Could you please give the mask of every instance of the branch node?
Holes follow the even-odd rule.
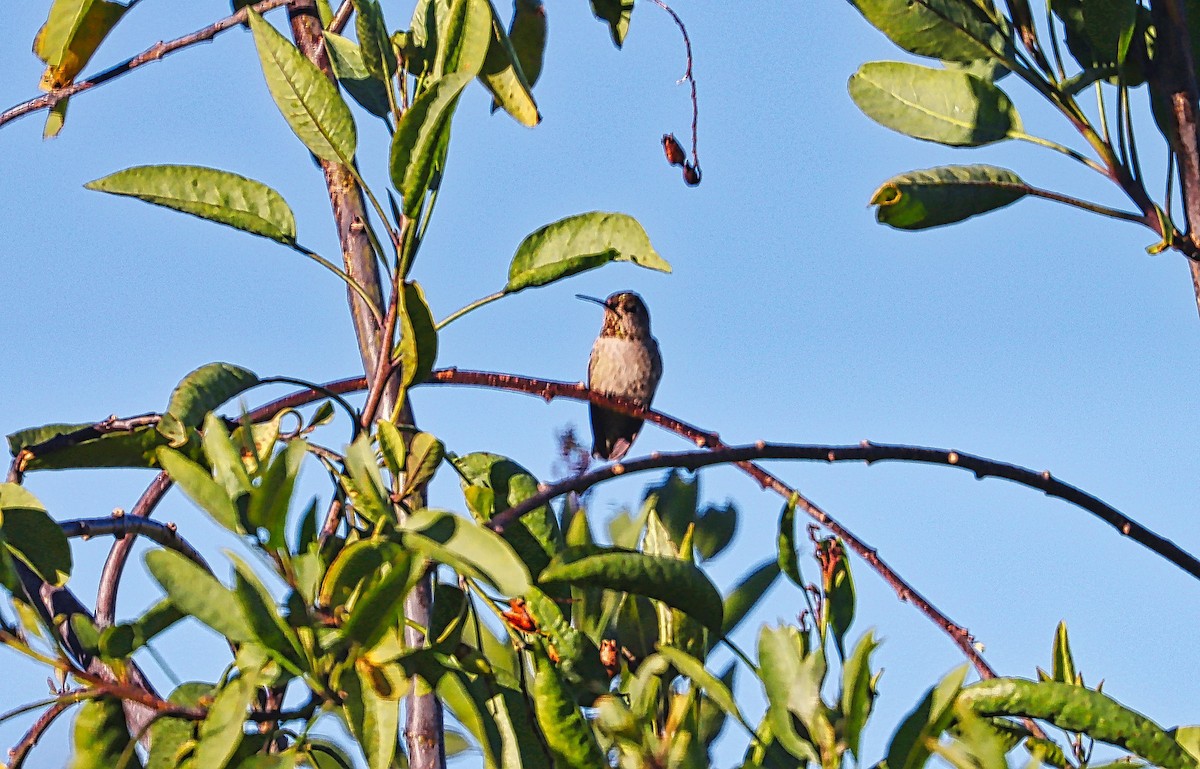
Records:
[[[623,464],[618,463],[611,466],[611,471],[614,476],[623,474],[625,472],[625,468]]]
[[[957,465],[960,459],[959,454],[955,451],[951,450],[947,455],[947,462],[952,465]]]
[[[755,442],[754,446],[760,451],[764,450],[766,447],[766,442],[762,440],[759,440]]]

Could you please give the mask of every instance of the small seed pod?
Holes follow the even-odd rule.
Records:
[[[701,180],[701,173],[699,167],[686,162],[682,172],[685,183],[690,186],[697,186]]]
[[[673,166],[683,166],[686,161],[686,157],[683,148],[673,134],[664,134],[662,138],[662,143],[665,156],[669,164]]]

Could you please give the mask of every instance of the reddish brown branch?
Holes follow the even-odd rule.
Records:
[[[222,32],[247,21],[248,11],[244,8],[200,30],[168,42],[159,42],[140,54],[111,67],[92,77],[14,106],[0,113],[0,126],[22,116],[45,109],[51,109],[62,100],[103,84],[146,64],[156,61],[171,53],[198,43],[209,41]],[[289,0],[262,0],[251,6],[258,14],[288,4]]]
[[[691,134],[691,148],[692,164],[684,166],[684,178],[687,183],[693,186],[700,183],[701,175],[700,165],[698,157],[698,103],[696,82],[693,73],[693,58],[689,34],[683,21],[673,9],[662,0],[653,0],[653,2],[669,14],[681,32],[685,44],[686,66],[684,75],[679,82],[689,82],[692,111]]]
[[[860,461],[869,464],[882,461],[904,461],[956,467],[972,472],[978,479],[990,477],[1006,479],[1071,503],[1095,515],[1123,534],[1195,577],[1200,578],[1200,561],[1170,541],[1144,527],[1101,500],[1052,476],[1047,470],[1041,472],[957,451],[924,447],[865,443],[855,446],[780,444],[760,442],[749,446],[731,447],[711,451],[656,454],[644,459],[623,462],[568,478],[551,486],[493,517],[488,523],[488,527],[500,532],[523,515],[562,495],[572,492],[580,493],[601,482],[622,475],[669,467],[693,470],[711,465],[777,459],[835,462]]]
[[[179,535],[174,524],[164,524],[141,517],[127,515],[122,511],[116,511],[111,517],[103,518],[77,519],[59,522],[59,526],[68,538],[79,537],[85,539],[97,536],[113,536],[119,539],[139,535],[143,535],[164,547],[175,550],[206,570],[211,571],[207,563],[198,551]]]
[[[50,705],[31,726],[14,747],[8,751],[8,769],[21,769],[28,754],[41,738],[45,732],[59,716],[80,699],[77,694],[72,694],[69,698],[65,698]]]
[[[97,595],[95,620],[98,627],[103,628],[112,625],[115,619],[116,602],[120,579],[136,538],[133,534],[117,540],[111,548],[100,576]],[[160,472],[143,493],[127,517],[134,518],[148,518],[171,486],[172,482],[166,472]]]

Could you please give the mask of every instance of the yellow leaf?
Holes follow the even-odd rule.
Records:
[[[45,91],[55,90],[69,85],[88,63],[100,44],[120,19],[127,7],[107,0],[55,0],[45,24],[34,40],[34,53],[48,65],[39,85]]]

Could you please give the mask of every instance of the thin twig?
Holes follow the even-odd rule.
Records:
[[[696,81],[693,75],[693,59],[690,39],[685,25],[676,12],[662,0],[652,0],[655,4],[664,9],[671,17],[681,32],[685,44],[686,58],[686,66],[685,73],[680,82],[688,82],[690,86],[692,107],[691,142],[692,163],[698,179],[700,174],[700,164],[698,158],[698,105]]]
[[[784,459],[829,462],[861,461],[870,464],[882,461],[903,461],[956,467],[971,472],[979,479],[991,477],[1005,479],[1043,492],[1047,495],[1069,502],[1100,518],[1121,533],[1156,553],[1192,576],[1200,579],[1200,561],[1169,540],[1151,531],[1101,500],[1052,476],[1049,471],[1037,471],[971,454],[945,449],[864,442],[856,446],[784,444],[758,442],[752,445],[697,452],[656,453],[647,458],[619,463],[568,478],[552,485],[516,505],[493,516],[486,525],[499,533],[523,515],[562,495],[572,492],[581,493],[600,482],[626,474],[670,467],[693,470],[712,465],[758,460]]]
[[[78,700],[73,698],[59,700],[46,709],[24,734],[15,746],[8,751],[8,769],[20,769],[24,764],[24,760],[28,754],[55,720]]]
[[[90,78],[26,101],[0,113],[0,126],[22,116],[45,109],[51,109],[64,99],[93,88],[127,73],[141,66],[160,59],[171,53],[201,42],[209,41],[222,32],[247,21],[248,12],[245,7],[232,14],[188,35],[166,42],[161,41],[139,54],[107,69]],[[286,5],[292,0],[262,0],[251,7],[260,14],[277,7]]]

